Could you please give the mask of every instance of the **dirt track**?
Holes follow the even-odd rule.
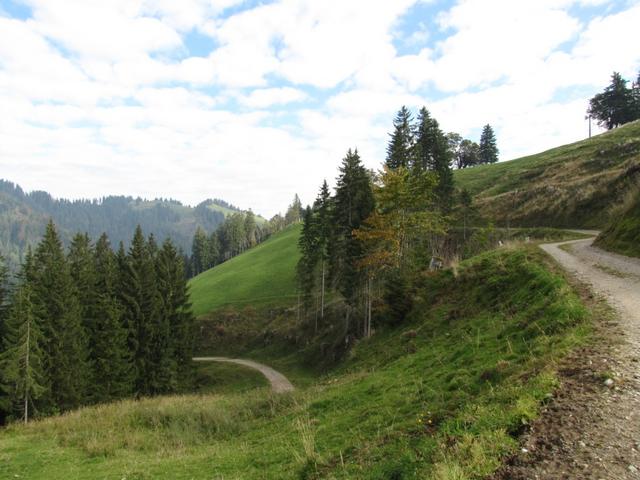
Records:
[[[592,239],[543,245],[541,248],[554,258],[559,264],[595,295],[603,297],[615,310],[617,316],[613,321],[602,315],[596,326],[596,343],[573,354],[559,369],[562,386],[524,440],[522,453],[513,458],[494,478],[515,480],[534,479],[606,479],[615,480],[640,479],[640,260],[606,252],[592,246]],[[609,376],[614,383],[604,384]]]
[[[274,393],[279,393],[293,391],[294,387],[291,383],[285,376],[273,369],[267,366],[250,360],[238,359],[232,359],[224,357],[194,357],[193,360],[200,362],[217,362],[232,363],[246,366],[260,371],[270,382]]]

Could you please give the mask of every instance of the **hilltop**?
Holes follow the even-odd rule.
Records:
[[[50,217],[58,227],[63,240],[66,244],[76,232],[86,232],[93,238],[97,238],[105,231],[116,248],[120,240],[127,246],[136,225],[140,224],[146,234],[152,234],[158,239],[169,238],[186,253],[190,252],[193,236],[198,226],[209,232],[215,230],[228,216],[241,210],[220,199],[203,201],[194,208],[175,200],[167,199],[146,200],[139,198],[120,196],[111,196],[94,200],[76,200],[56,199],[46,192],[38,191],[27,193],[19,186],[4,180],[0,180],[0,254],[14,267],[19,264],[28,245],[35,245],[42,235]],[[266,221],[257,215],[256,220],[260,224]]]
[[[475,198],[476,205],[481,214],[499,225],[544,226],[567,228],[602,228],[608,224],[612,208],[622,202],[628,191],[637,187],[635,182],[640,176],[640,120],[585,140],[559,147],[534,155],[514,160],[455,171],[456,185],[467,189]]]

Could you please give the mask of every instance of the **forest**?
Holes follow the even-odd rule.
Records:
[[[3,307],[0,328],[2,347],[0,358],[0,421],[34,418],[66,411],[80,406],[119,399],[185,391],[192,387],[192,350],[194,318],[191,312],[182,257],[170,239],[158,245],[153,235],[146,238],[138,225],[127,252],[121,241],[115,253],[105,233],[94,243],[86,233],[75,235],[66,253],[54,224],[49,221],[43,238],[34,250],[28,249],[25,260],[10,289],[7,268],[0,265],[0,303]]]

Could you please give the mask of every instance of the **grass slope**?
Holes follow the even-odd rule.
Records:
[[[468,189],[476,198],[477,206],[483,215],[503,226],[509,219],[512,225],[568,227],[602,227],[608,224],[610,209],[621,202],[628,190],[634,186],[634,178],[640,177],[640,120],[586,140],[552,149],[538,154],[514,160],[456,171],[455,178],[458,185]]]
[[[635,194],[630,196],[619,214],[615,215],[612,221],[596,240],[596,245],[605,249],[625,255],[631,256],[640,257],[640,191],[636,191]]]
[[[242,306],[250,304],[254,306],[277,305],[287,302],[291,303],[295,294],[295,267],[299,258],[297,242],[300,233],[301,225],[294,225],[268,239],[263,243],[242,254],[195,277],[189,283],[194,313],[198,316],[224,306]]]
[[[446,271],[426,276],[415,300],[415,307],[404,325],[379,329],[374,337],[358,344],[343,367],[309,387],[288,395],[273,396],[264,388],[241,394],[180,396],[132,401],[94,407],[23,426],[15,425],[0,433],[0,478],[132,479],[292,478],[451,479],[482,478],[497,468],[502,458],[517,448],[517,436],[537,414],[541,403],[556,386],[554,364],[566,351],[586,341],[589,334],[589,313],[561,276],[550,271],[541,253],[530,248],[491,252],[462,263],[456,274]]]

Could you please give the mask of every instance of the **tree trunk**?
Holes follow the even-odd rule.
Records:
[[[318,328],[318,319],[319,301],[319,297],[316,293],[316,304],[314,320],[315,322],[314,330],[314,334],[317,334]]]
[[[30,322],[28,318],[27,323],[27,342],[25,365],[25,387],[24,410],[24,423],[27,424],[28,422],[28,409],[29,387],[29,366],[30,360],[29,356],[30,352]]]
[[[467,234],[466,236],[466,233],[467,229],[466,222],[466,218],[467,216],[466,211],[463,216],[463,237],[466,243]]]
[[[325,261],[323,257],[322,262],[322,270],[321,291],[321,319],[325,318],[324,317],[324,312],[325,290]]]
[[[372,313],[372,279],[373,278],[369,277],[368,294],[368,335],[366,336],[370,337],[371,335]]]

